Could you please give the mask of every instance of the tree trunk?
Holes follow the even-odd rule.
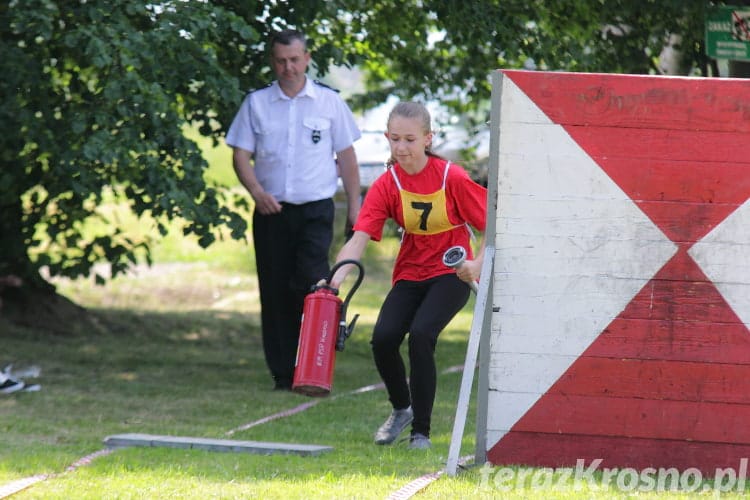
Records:
[[[52,333],[71,333],[83,328],[90,328],[96,324],[95,319],[83,308],[57,293],[54,286],[44,279],[39,273],[37,267],[28,256],[25,241],[23,213],[20,200],[10,203],[2,203],[3,215],[0,219],[0,292],[0,316],[2,320]]]
[[[44,280],[39,274],[36,267],[29,258],[25,241],[32,237],[24,233],[24,215],[20,197],[16,197],[12,202],[0,202],[0,211],[4,214],[0,218],[0,257],[0,277],[11,275],[20,277],[26,283],[40,288],[55,289]]]
[[[103,327],[99,321],[83,307],[77,305],[68,299],[49,288],[42,289],[24,284],[20,286],[6,286],[0,290],[0,326],[3,321],[37,330],[41,333],[62,334],[70,334],[85,330],[104,331]]]

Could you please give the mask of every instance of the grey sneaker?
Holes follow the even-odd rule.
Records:
[[[427,449],[431,448],[431,443],[430,438],[420,433],[416,433],[411,435],[408,447],[410,449]]]
[[[385,422],[380,427],[375,434],[375,443],[381,445],[390,444],[400,435],[413,420],[413,412],[411,406],[401,410],[393,410],[391,414]]]

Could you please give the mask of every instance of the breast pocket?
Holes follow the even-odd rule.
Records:
[[[259,124],[253,124],[253,130],[256,140],[256,149],[255,153],[257,157],[266,160],[273,160],[277,158],[278,154],[279,144],[283,144],[285,131],[280,126],[275,130],[269,126],[262,126]]]
[[[303,129],[303,139],[306,146],[313,147],[330,147],[331,143],[331,120],[323,117],[308,117],[303,120],[304,131]]]

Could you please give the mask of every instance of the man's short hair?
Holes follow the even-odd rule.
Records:
[[[307,40],[304,34],[298,30],[290,29],[286,29],[272,34],[269,47],[273,49],[274,45],[279,44],[286,45],[290,45],[293,41],[297,40],[301,42],[307,51]]]

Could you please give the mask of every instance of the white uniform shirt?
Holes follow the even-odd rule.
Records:
[[[257,179],[264,189],[279,201],[299,204],[333,197],[337,187],[337,170],[333,154],[351,146],[361,135],[350,109],[338,93],[307,78],[305,86],[297,96],[290,98],[283,93],[277,82],[247,95],[244,100],[228,131],[226,138],[227,144],[253,153],[255,173]]]

